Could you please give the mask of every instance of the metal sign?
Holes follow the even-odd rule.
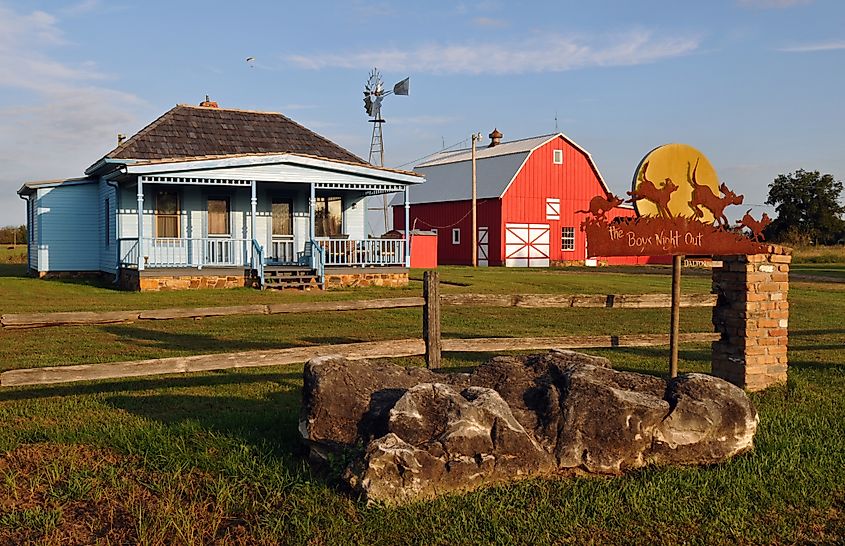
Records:
[[[606,198],[599,195],[590,202],[589,215],[582,223],[582,230],[586,232],[588,244],[588,256],[732,255],[765,253],[767,249],[762,231],[771,221],[766,214],[759,220],[752,217],[749,210],[736,226],[732,226],[724,213],[728,206],[742,205],[743,197],[733,192],[723,183],[719,183],[714,169],[706,157],[693,147],[682,144],[668,144],[651,151],[638,165],[627,203],[633,203],[638,217],[609,219],[606,213],[622,203],[622,199],[611,194]],[[750,231],[750,238],[745,231],[745,227]]]

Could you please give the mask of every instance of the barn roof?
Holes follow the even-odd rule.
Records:
[[[554,133],[501,143],[495,146],[477,149],[476,158],[477,199],[501,198],[520,171],[531,153],[541,146],[556,138],[561,138],[585,155],[605,191],[609,191],[596,165],[588,152],[563,133]],[[414,167],[416,171],[426,176],[427,183],[411,192],[411,202],[419,203],[465,200],[471,198],[471,190],[469,182],[471,175],[471,149],[440,152]]]
[[[548,134],[524,139],[505,142],[492,147],[479,148],[476,152],[476,156],[477,160],[514,154],[523,154],[528,153],[547,142],[558,134]],[[440,152],[421,163],[416,167],[425,167],[471,160],[471,148],[457,150]]]
[[[292,153],[362,165],[369,165],[366,161],[322,136],[279,113],[242,110],[203,106],[177,105],[107,154],[103,159],[152,160],[175,158],[217,156],[239,154]]]

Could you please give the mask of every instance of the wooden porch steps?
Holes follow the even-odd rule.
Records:
[[[265,289],[294,289],[307,290],[320,288],[319,279],[315,270],[307,267],[287,266],[265,266],[264,272],[265,278]]]

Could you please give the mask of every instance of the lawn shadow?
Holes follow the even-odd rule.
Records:
[[[192,423],[211,433],[235,436],[257,447],[269,447],[273,454],[288,459],[300,460],[307,453],[298,430],[298,424],[301,401],[301,390],[291,387],[270,393],[261,399],[226,396],[192,395],[184,394],[124,395],[107,397],[104,402],[113,407],[146,419],[157,421],[167,426],[176,427]]]
[[[28,273],[26,264],[0,264],[0,277],[17,278],[33,278]]]
[[[252,374],[239,371],[224,370],[217,372],[210,372],[210,375],[196,376],[157,377],[119,380],[107,380],[81,384],[60,384],[45,386],[5,387],[0,393],[0,402],[98,394],[184,388],[220,386],[257,383],[268,381],[280,383],[287,380],[299,380],[302,376],[301,372]],[[10,391],[5,389],[15,389]]]
[[[229,339],[223,340],[213,335],[198,333],[173,333],[163,330],[149,329],[134,325],[116,325],[102,326],[103,330],[120,338],[124,341],[140,341],[143,346],[167,350],[216,353],[221,352],[233,352],[253,350],[264,350],[283,349],[298,346],[298,344],[272,341],[250,341],[242,339],[234,340]]]
[[[805,330],[789,330],[789,337],[798,337],[809,336],[822,335],[841,334],[845,334],[845,329],[809,329]]]
[[[791,360],[788,364],[789,369],[812,371],[816,371],[831,372],[839,374],[845,374],[845,363],[830,363],[811,361]]]

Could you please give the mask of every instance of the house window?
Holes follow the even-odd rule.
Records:
[[[110,227],[110,199],[106,198],[104,202],[103,216],[104,224],[104,238],[105,246],[109,247],[111,238]]]
[[[460,244],[460,229],[458,228],[453,228],[452,231],[452,245],[456,245]]]
[[[227,236],[231,234],[230,225],[230,207],[228,198],[223,197],[221,198],[209,198],[207,202],[208,214],[208,236]]]
[[[314,215],[315,219],[315,235],[318,237],[328,237],[342,235],[342,198],[338,196],[316,196]]]
[[[575,227],[561,227],[561,251],[575,251]]]
[[[554,150],[553,153],[553,163],[556,164],[562,164],[563,162],[563,150]]]
[[[546,198],[546,220],[560,220],[560,198]]]
[[[156,228],[156,237],[161,238],[175,238],[179,237],[180,229],[178,194],[173,191],[159,191],[156,195],[156,208],[155,212]]]
[[[275,236],[289,236],[293,235],[293,225],[292,204],[292,200],[282,200],[274,199],[272,202],[272,234]]]

